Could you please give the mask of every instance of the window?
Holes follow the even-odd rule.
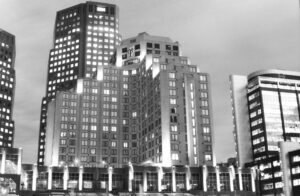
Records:
[[[172,125],[171,128],[172,133],[173,132],[177,132],[177,125]]]
[[[170,99],[170,104],[176,104],[176,99]]]
[[[178,153],[172,153],[171,157],[172,155],[172,160],[179,160],[179,158]]]
[[[174,81],[169,81],[169,87],[176,87],[176,82]]]
[[[151,43],[147,43],[147,48],[152,48],[153,46],[153,44]]]
[[[175,79],[175,73],[169,73],[169,78],[174,79]]]
[[[176,134],[171,134],[171,140],[173,141],[177,141],[178,139],[178,135]]]
[[[205,160],[207,161],[211,161],[212,160],[212,156],[210,155],[205,155]]]

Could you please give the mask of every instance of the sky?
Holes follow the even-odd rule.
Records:
[[[124,39],[135,36],[141,32],[147,32],[152,35],[166,36],[175,41],[179,41],[182,47],[182,54],[189,57],[192,63],[198,65],[202,72],[208,72],[211,77],[211,89],[216,155],[218,162],[224,161],[235,155],[234,150],[233,129],[228,75],[233,74],[246,75],[257,70],[274,68],[300,71],[300,27],[299,4],[298,0],[177,0],[102,0],[101,2],[117,4],[120,10],[120,32]],[[0,27],[16,36],[16,90],[14,112],[14,118],[16,125],[15,139],[14,146],[23,148],[23,163],[36,163],[41,99],[45,95],[48,55],[52,46],[55,17],[57,11],[84,2],[77,0],[0,0]]]

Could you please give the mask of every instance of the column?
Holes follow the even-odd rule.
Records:
[[[208,166],[204,165],[202,167],[202,175],[203,189],[204,192],[207,192],[207,167]]]
[[[158,192],[161,192],[162,190],[162,183],[163,175],[163,171],[161,166],[159,166],[158,169]]]
[[[147,172],[145,171],[143,171],[143,192],[147,192],[148,187],[147,186]]]
[[[48,190],[51,190],[52,188],[52,166],[49,166],[48,169]]]
[[[191,174],[190,167],[188,166],[186,166],[186,189],[188,192],[191,188],[190,186]]]
[[[33,165],[33,169],[32,184],[32,191],[36,191],[36,187],[37,183],[38,172],[37,165],[35,164]]]
[[[83,187],[83,166],[80,166],[79,169],[79,182],[78,180],[79,186],[78,187],[79,191],[82,191]]]
[[[216,178],[217,192],[220,192],[221,189],[220,184],[220,177],[219,166],[217,166],[215,167],[216,173]]]
[[[27,172],[25,172],[24,177],[24,189],[27,190],[28,188],[28,176]]]
[[[112,191],[112,173],[113,169],[110,165],[108,168],[108,191]]]
[[[133,167],[131,163],[129,163],[129,172],[128,179],[129,177],[128,182],[128,192],[132,192],[132,181],[134,178],[134,172]]]
[[[21,175],[22,167],[22,148],[19,148],[18,155],[17,170],[17,174],[20,175]]]
[[[239,183],[239,187],[240,191],[243,191],[242,176],[241,168],[238,168],[238,173]]]
[[[230,191],[233,192],[234,190],[234,184],[235,174],[235,170],[233,166],[231,165],[229,168],[229,177],[230,187]]]
[[[1,172],[0,170],[1,174],[5,174],[5,170],[6,160],[6,152],[4,148],[2,149],[2,153],[1,168]]]
[[[64,167],[63,180],[63,190],[67,190],[68,186],[69,173],[68,166],[66,166]]]
[[[176,166],[172,166],[172,192],[176,192],[176,175],[175,170],[176,172],[175,167]]]
[[[256,192],[255,182],[256,174],[256,170],[253,168],[251,168],[251,182],[252,192]]]

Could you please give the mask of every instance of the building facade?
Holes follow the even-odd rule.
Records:
[[[1,29],[0,30],[0,147],[13,147],[14,135],[14,131],[13,108],[14,104],[15,84],[15,71],[14,67],[15,61],[15,36]]]
[[[284,178],[281,159],[279,154],[280,150],[279,142],[299,142],[300,138],[299,134],[300,128],[300,110],[300,73],[296,72],[281,70],[266,70],[252,73],[248,76],[247,81],[243,83],[242,91],[238,91],[234,88],[232,91],[236,90],[233,94],[232,100],[239,99],[239,97],[247,98],[247,105],[245,100],[239,105],[233,104],[235,111],[239,110],[244,112],[234,113],[235,123],[235,139],[238,143],[242,143],[246,146],[251,146],[251,154],[248,153],[248,157],[243,157],[242,163],[248,162],[245,166],[257,167],[260,171],[261,195],[275,194],[283,193],[284,182]],[[241,129],[241,127],[247,127],[247,124],[249,128]],[[238,135],[245,135],[245,137],[238,137]],[[243,107],[242,109],[235,107]],[[248,118],[248,120],[240,120]],[[245,132],[250,131],[249,134]]]
[[[196,66],[189,64],[188,58],[180,56],[180,48],[178,43],[164,37],[151,36],[146,33],[142,33],[137,36],[123,41],[116,54],[116,65],[98,67],[96,77],[90,78],[78,79],[76,87],[68,91],[62,91],[56,94],[56,98],[48,106],[46,154],[45,159],[47,165],[74,165],[78,164],[90,167],[102,166],[108,164],[118,167],[122,167],[130,162],[134,164],[152,163],[164,166],[179,165],[199,166],[204,164],[212,165],[214,160],[212,130],[212,124],[209,85],[209,76],[205,73],[200,73]]]
[[[255,171],[248,169],[235,169],[232,167],[215,167],[211,166],[193,167],[183,167],[177,166],[169,167],[139,166],[131,165],[121,168],[114,168],[110,166],[105,168],[63,167],[51,167],[22,164],[23,173],[22,184],[24,184],[22,195],[29,195],[46,192],[56,191],[71,191],[78,194],[87,195],[90,193],[98,194],[111,193],[122,195],[129,195],[134,192],[137,195],[146,193],[150,195],[166,195],[170,194],[199,195],[203,196],[210,195],[231,195],[252,196],[256,195],[256,188]]]
[[[46,94],[42,101],[41,108],[40,125],[38,151],[38,165],[44,165],[45,141],[46,133],[47,111],[48,103],[55,98],[57,92],[71,89],[75,87],[79,78],[93,78],[97,71],[97,67],[105,66],[109,64],[111,57],[114,53],[116,45],[120,44],[121,38],[119,33],[118,8],[116,5],[96,2],[87,2],[57,12],[55,21],[53,47],[50,51],[48,66],[47,81]]]

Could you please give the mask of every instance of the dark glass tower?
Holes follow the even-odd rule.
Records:
[[[0,147],[13,147],[14,127],[14,122],[12,117],[13,113],[14,98],[15,80],[15,72],[14,68],[15,56],[15,36],[1,29],[0,30]]]
[[[46,94],[42,101],[41,109],[38,154],[38,164],[43,166],[44,162],[45,141],[46,131],[47,111],[48,103],[55,98],[57,92],[68,90],[75,87],[77,83],[77,79],[84,78],[92,78],[96,77],[97,67],[106,66],[108,65],[115,50],[116,45],[119,45],[121,38],[118,29],[118,7],[115,5],[96,2],[86,2],[57,12],[54,31],[53,49],[50,50],[48,66],[47,83]]]

